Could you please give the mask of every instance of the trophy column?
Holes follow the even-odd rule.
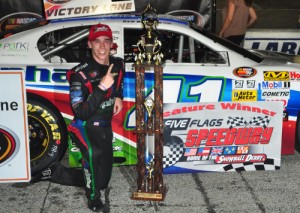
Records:
[[[154,174],[154,187],[156,192],[162,192],[165,190],[163,184],[163,79],[163,69],[161,65],[154,65],[154,79],[155,77],[154,86],[155,91],[154,106],[155,115],[154,119],[155,127],[154,125],[155,131],[155,154],[154,163],[155,167]]]
[[[165,199],[166,189],[163,182],[163,88],[162,77],[163,69],[160,64],[151,66],[147,64],[135,64],[136,84],[136,125],[137,147],[137,154],[138,158],[137,165],[137,171],[138,175],[137,180],[137,191],[134,191],[131,198],[135,200],[144,200],[161,201]],[[146,98],[144,93],[145,83],[145,69],[149,69],[149,67],[154,67],[154,101],[150,96]],[[150,135],[154,135],[154,160],[151,162],[146,162],[145,158],[146,144],[146,137]]]
[[[144,93],[145,81],[145,67],[139,66],[135,66],[136,86],[136,126],[137,148],[137,168],[138,174],[137,185],[138,191],[146,191],[146,189],[145,178],[144,180],[146,170],[145,169],[145,138],[146,134],[145,123],[145,110],[143,106],[145,97]]]
[[[161,58],[164,56],[160,53],[161,43],[157,38],[155,31],[158,20],[155,10],[149,4],[142,14],[142,23],[147,33],[141,36],[141,40],[137,44],[139,51],[136,62],[133,66],[135,67],[136,87],[136,125],[137,147],[137,171],[138,175],[137,180],[137,190],[133,193],[131,198],[137,200],[147,200],[160,201],[164,200],[166,192],[163,181],[163,69],[161,65]],[[154,101],[151,96],[145,97],[145,75],[146,70],[150,71],[154,70]],[[151,142],[154,144],[154,151],[152,160],[148,162],[145,162],[145,152]],[[150,142],[146,144],[146,138],[150,140]]]

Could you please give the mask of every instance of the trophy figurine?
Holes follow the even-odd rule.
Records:
[[[150,163],[146,164],[146,168],[148,173],[147,178],[147,188],[148,192],[153,192],[153,175],[154,167],[154,163],[152,160]]]
[[[156,29],[158,22],[158,18],[156,12],[156,10],[150,6],[150,4],[149,3],[145,11],[143,12],[142,17],[142,23],[144,28],[147,32],[147,33],[141,36],[141,39],[137,44],[139,51],[139,53],[137,57],[137,63],[143,63],[145,58],[147,59],[147,63],[149,64],[153,61],[151,60],[154,59],[156,64],[162,63],[161,62],[162,57],[163,59],[163,54],[161,53],[160,52],[162,44],[161,43],[157,38],[157,36],[154,32]]]
[[[163,183],[163,110],[163,69],[161,63],[163,56],[160,52],[162,44],[157,38],[155,31],[158,23],[158,17],[155,10],[148,4],[141,17],[141,21],[146,33],[142,35],[137,44],[140,53],[136,57],[136,63],[132,65],[135,67],[136,91],[136,130],[135,130],[137,141],[137,171],[138,175],[137,180],[137,190],[132,195],[131,199],[138,200],[162,201],[165,197],[166,189]],[[154,79],[153,96],[149,95],[146,97],[145,90],[145,74],[146,70],[154,73]],[[153,157],[150,162],[146,162],[146,157],[150,155],[149,150],[149,146],[154,147],[151,154]]]
[[[144,104],[146,109],[148,113],[148,116],[151,117],[152,115],[152,111],[154,107],[154,101],[150,96],[145,100]]]

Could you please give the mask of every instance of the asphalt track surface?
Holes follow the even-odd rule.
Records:
[[[192,213],[200,213],[204,212],[215,213],[234,213],[247,212],[258,213],[262,212],[271,213],[293,213],[300,212],[300,155],[296,150],[294,155],[284,155],[281,159],[281,169],[272,171],[258,171],[215,173],[210,172],[206,173],[172,174],[164,175],[164,183],[168,189],[164,201],[159,202],[147,201],[139,201],[131,199],[132,192],[136,190],[136,166],[126,166],[114,167],[111,181],[109,186],[102,194],[102,198],[105,203],[104,212],[118,213],[122,212],[135,213],[143,212]],[[53,183],[47,181],[34,184],[24,183],[0,183],[0,213],[13,213],[17,212],[32,213],[75,213],[91,212],[87,207],[85,194],[83,189],[79,187],[65,186]],[[67,163],[67,157],[62,160]]]

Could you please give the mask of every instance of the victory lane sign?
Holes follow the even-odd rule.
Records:
[[[29,145],[27,119],[27,115],[25,86],[23,72],[17,71],[4,71],[0,73],[0,182],[28,182],[31,178],[30,166]]]

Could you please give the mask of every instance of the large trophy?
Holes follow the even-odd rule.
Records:
[[[156,12],[149,4],[142,14],[142,23],[145,30],[146,30],[146,34],[142,35],[140,40],[137,44],[140,51],[136,58],[136,62],[133,66],[135,67],[136,83],[136,130],[135,130],[137,138],[137,170],[138,174],[137,181],[137,190],[133,193],[131,198],[135,200],[144,200],[161,201],[165,199],[166,189],[163,183],[163,99],[163,69],[161,65],[161,60],[163,56],[160,52],[161,47],[161,43],[157,38],[155,32],[158,19]],[[146,98],[145,89],[145,70],[150,70],[154,68],[154,96],[148,95]],[[152,159],[147,158],[148,146],[153,144],[154,148],[154,153],[152,153]]]

